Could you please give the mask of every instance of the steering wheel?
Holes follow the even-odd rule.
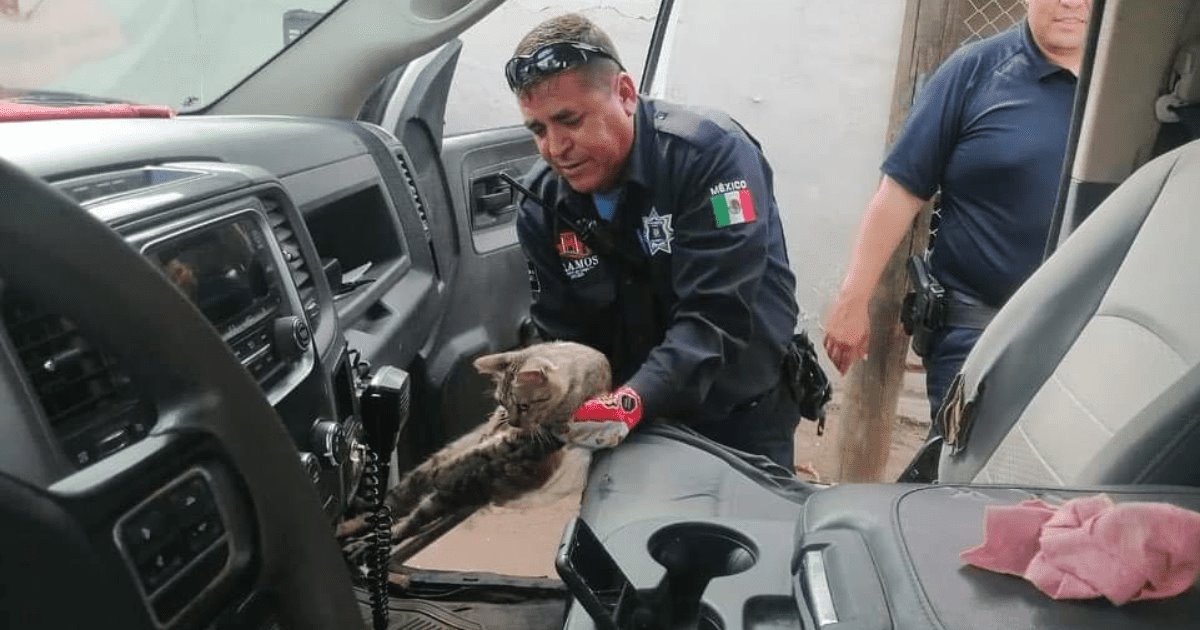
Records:
[[[285,628],[363,628],[363,618],[354,595],[350,575],[313,487],[300,465],[296,448],[266,397],[204,317],[163,275],[113,230],[42,181],[0,159],[0,280],[44,308],[73,321],[87,338],[113,355],[143,400],[153,406],[156,419],[145,438],[81,470],[67,462],[20,372],[21,365],[10,345],[0,337],[0,626],[44,629],[100,627],[126,628],[207,627],[237,610],[248,618],[261,613]],[[192,509],[196,499],[182,491],[199,482],[209,511],[221,520],[209,522],[222,537],[207,548],[218,560],[206,560],[207,571],[199,578],[185,570],[199,566],[194,554],[174,561],[188,563],[162,585],[151,588],[139,572],[143,564],[162,560],[131,560],[130,539],[143,529],[135,524],[155,510]],[[160,524],[144,526],[144,536],[174,536],[178,546],[193,540]]]

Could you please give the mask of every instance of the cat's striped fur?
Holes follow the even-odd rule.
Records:
[[[570,342],[547,342],[510,352],[479,357],[474,364],[478,371],[493,378],[498,405],[483,425],[444,447],[406,475],[386,495],[386,502],[395,518],[391,531],[393,554],[403,541],[444,515],[472,512],[485,506],[510,501],[543,486],[562,463],[562,439],[572,414],[586,399],[611,390],[610,367],[604,355],[588,347]]]

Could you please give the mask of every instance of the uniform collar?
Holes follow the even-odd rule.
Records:
[[[653,105],[639,96],[636,113],[634,115],[635,133],[634,140],[629,160],[626,166],[625,182],[637,184],[645,189],[649,189],[652,176],[648,169],[653,164],[653,160],[647,158],[646,152],[652,149],[652,143],[650,139],[655,132]]]
[[[1069,72],[1064,68],[1049,61],[1037,44],[1033,37],[1027,18],[1022,20],[1020,28],[1022,45],[1023,50],[1031,65],[1031,71],[1037,79],[1042,80],[1059,72]]]

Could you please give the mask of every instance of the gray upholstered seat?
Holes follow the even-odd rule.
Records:
[[[1125,181],[1042,266],[999,313],[963,367],[961,398],[970,429],[962,449],[944,448],[939,471],[940,481],[1062,486],[1095,483],[1159,483],[1200,484],[1200,451],[1193,433],[1200,429],[1200,320],[1200,143],[1194,142],[1150,162]]]

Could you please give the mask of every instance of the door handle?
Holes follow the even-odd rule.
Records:
[[[493,218],[510,211],[514,210],[515,200],[514,192],[510,184],[496,174],[491,174],[474,181],[472,188],[474,192],[474,214],[483,215]]]
[[[513,205],[513,196],[511,188],[505,185],[503,190],[482,194],[479,196],[480,208],[482,211],[494,216],[500,213],[504,209]]]

